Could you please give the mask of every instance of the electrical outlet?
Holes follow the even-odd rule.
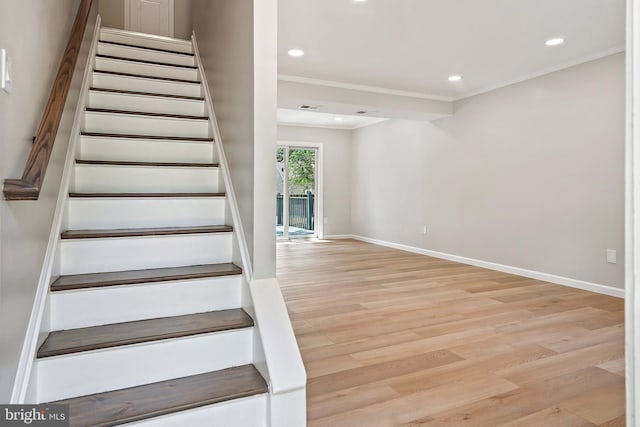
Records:
[[[323,223],[325,224],[323,225],[327,225],[328,223],[328,217],[324,217]]]
[[[607,248],[606,253],[607,262],[612,264],[616,264],[617,262],[617,251],[612,249],[608,249]]]
[[[428,230],[427,225],[424,225],[422,230],[422,234],[425,235],[426,235]]]
[[[11,59],[8,55],[6,49],[0,49],[0,86],[7,94],[11,93],[12,89],[12,63]]]

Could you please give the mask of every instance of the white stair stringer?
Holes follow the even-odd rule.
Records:
[[[179,162],[200,163],[217,162],[217,158],[214,154],[213,144],[209,142],[195,141],[181,141],[150,139],[134,139],[110,137],[82,136],[77,158],[84,160],[125,160],[143,162]]]
[[[241,306],[241,275],[220,277],[147,283],[53,292],[50,297],[51,329],[62,330],[141,320],[159,317],[166,317],[237,308]],[[118,311],[112,308],[118,306]]]
[[[104,229],[119,229],[153,227],[203,226],[221,224],[225,223],[225,197],[196,197],[120,198],[114,195],[114,197],[86,198],[70,198],[68,204],[68,230]]]
[[[253,328],[240,329],[144,343],[42,358],[37,360],[38,397],[40,401],[52,401],[130,387],[145,384],[243,365],[252,362]],[[119,371],[114,375],[114,366]]]
[[[222,263],[228,263],[232,261],[232,234],[228,232],[220,233],[183,235],[110,238],[68,239],[61,240],[60,247],[61,275],[67,275],[161,268]]]

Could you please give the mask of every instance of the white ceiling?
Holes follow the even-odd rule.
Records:
[[[277,119],[279,124],[284,125],[306,126],[327,128],[344,129],[350,130],[366,126],[386,120],[382,118],[325,113],[319,112],[296,110],[279,108],[277,112]]]
[[[363,2],[348,0],[279,0],[279,73],[284,78],[320,79],[324,85],[364,86],[374,91],[403,91],[415,96],[433,96],[451,100],[482,92],[622,50],[624,43],[624,0],[370,0]],[[544,45],[545,40],[554,37],[564,37],[566,41],[563,45],[551,48]],[[306,54],[300,58],[291,58],[286,53],[291,48],[302,48]],[[460,74],[464,79],[458,83],[449,83],[446,78],[452,74]]]

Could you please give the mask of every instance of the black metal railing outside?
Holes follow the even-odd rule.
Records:
[[[309,230],[314,230],[314,195],[311,191],[307,191],[305,195],[289,195],[289,226]],[[277,225],[284,225],[283,218],[283,195],[279,192],[277,195],[277,202],[276,215]]]

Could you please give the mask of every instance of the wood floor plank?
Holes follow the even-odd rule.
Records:
[[[60,401],[51,403],[68,404],[70,411],[70,426],[75,427],[87,426],[100,427],[114,426],[226,401],[228,400],[266,393],[268,388],[264,380],[252,364],[238,367],[135,387]]]
[[[504,424],[504,427],[537,427],[543,425],[546,427],[594,427],[597,425],[558,407],[553,407],[551,408],[546,408],[533,414],[527,416]]]
[[[611,326],[599,329],[591,333],[587,333],[579,337],[568,337],[561,339],[551,340],[541,344],[546,347],[558,352],[565,352],[572,351],[591,346],[616,340],[624,335],[624,326],[622,323],[618,323]]]
[[[222,263],[220,264],[214,264],[178,267],[99,273],[60,276],[51,284],[51,292],[101,287],[179,280],[185,280],[212,277],[217,277],[242,274],[241,268],[231,263]]]
[[[461,358],[448,351],[435,351],[386,362],[382,362],[371,366],[354,368],[309,379],[307,385],[307,389],[310,395],[319,394],[324,394],[346,388],[351,388],[369,383],[391,378],[397,376],[438,366],[444,365],[462,360]]]
[[[617,359],[605,362],[596,366],[600,368],[619,375],[625,377],[626,363],[624,358],[619,358],[621,359]]]
[[[624,355],[624,349],[620,347],[618,343],[614,342],[605,343],[569,352],[553,355],[546,358],[535,360],[515,366],[504,369],[497,372],[501,376],[519,385],[523,385],[529,382],[536,381],[547,378],[551,378],[573,372],[580,369],[585,368],[609,361],[618,359]]]
[[[308,419],[312,421],[323,418],[357,409],[361,407],[370,405],[394,399],[400,397],[400,394],[384,383],[377,383],[369,384],[325,394],[309,399],[308,412]]]
[[[622,416],[618,417],[615,419],[604,423],[599,426],[600,427],[625,427],[626,425],[626,416],[622,415]]]
[[[430,414],[433,420],[425,426],[477,427],[490,427],[502,425],[527,416],[542,410],[555,407],[565,401],[583,395],[593,399],[598,397],[592,393],[602,387],[613,385],[623,388],[623,382],[612,374],[596,368],[588,368],[548,380],[544,380],[500,394],[443,411]]]
[[[309,426],[363,426],[495,427],[500,425],[601,426],[616,427],[625,425],[619,398],[624,392],[624,353],[623,300],[554,284],[350,240],[298,242],[278,244],[277,273],[309,377],[308,398]],[[421,364],[410,359],[441,351],[451,360],[440,365]],[[413,362],[411,371],[401,367]],[[610,397],[600,399],[606,390]]]
[[[37,357],[41,358],[92,350],[195,335],[249,327],[253,326],[253,320],[243,309],[232,309],[218,311],[129,322],[51,332],[38,350]]]
[[[583,418],[597,425],[603,424],[610,421],[614,420],[625,413],[625,394],[624,389],[620,388],[617,384],[604,387],[594,390],[593,394],[588,396],[581,395],[561,403],[559,407],[578,415]]]
[[[341,413],[318,420],[312,425],[325,426],[351,426],[355,425],[370,426],[385,425],[394,426],[429,417],[432,413],[452,408],[462,404],[473,402],[513,390],[518,387],[496,376],[485,374],[475,374],[466,378],[460,383],[451,382],[447,384],[427,389],[420,392],[401,396],[397,398],[366,406],[347,412]],[[456,395],[456,400],[450,397]]]

